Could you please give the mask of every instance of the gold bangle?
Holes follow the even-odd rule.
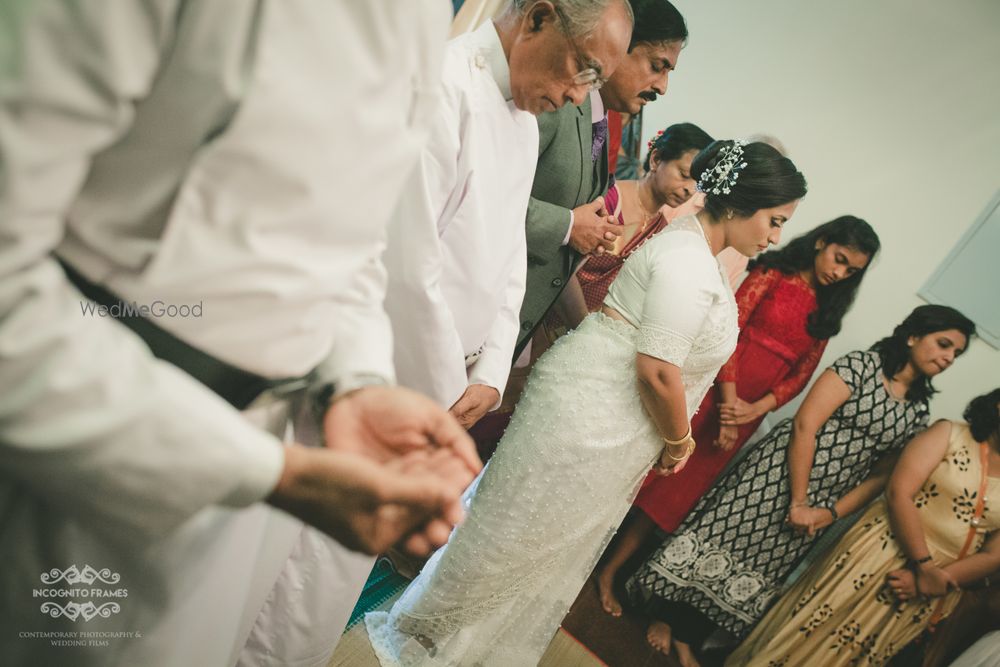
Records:
[[[670,453],[668,448],[664,450],[665,455],[672,461],[679,463],[689,457],[695,448],[695,443],[693,440],[687,447],[685,453],[679,458],[674,456]]]
[[[669,439],[664,436],[661,437],[665,444],[669,446],[674,446],[682,444],[686,441],[692,437],[692,430],[690,424],[688,430],[682,438],[675,441]]]

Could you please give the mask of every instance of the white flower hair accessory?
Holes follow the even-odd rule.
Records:
[[[719,150],[718,158],[714,167],[703,173],[696,186],[698,191],[714,195],[730,194],[738,179],[740,172],[747,166],[747,162],[743,161],[745,141],[736,139],[732,144]]]

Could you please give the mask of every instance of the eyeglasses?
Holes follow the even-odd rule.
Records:
[[[595,91],[601,88],[607,80],[600,75],[597,68],[585,66],[589,59],[584,56],[575,41],[570,37],[568,20],[560,7],[557,4],[554,9],[561,26],[561,30],[564,36],[576,55],[578,71],[572,78],[574,85],[586,85],[590,91]]]

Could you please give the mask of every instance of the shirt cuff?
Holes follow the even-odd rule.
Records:
[[[568,228],[564,239],[563,240],[561,245],[564,246],[568,245],[572,231],[574,220],[574,214],[573,210],[570,210],[570,219]]]
[[[386,386],[392,383],[381,375],[370,373],[351,373],[346,375],[334,384],[334,392],[333,397],[338,397],[350,392],[369,386]]]
[[[503,396],[509,374],[509,365],[507,369],[507,374],[503,374],[500,369],[490,365],[489,362],[482,364],[482,357],[470,369],[468,385],[478,384],[493,388],[498,392],[498,399],[488,410],[489,413],[499,408],[503,400]]]
[[[244,458],[239,470],[241,477],[239,484],[225,497],[219,501],[221,505],[232,507],[244,507],[266,499],[277,485],[285,465],[284,445],[275,445],[271,437],[261,437],[257,447],[253,448],[253,455]]]

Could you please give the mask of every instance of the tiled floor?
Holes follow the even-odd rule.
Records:
[[[638,615],[627,612],[618,618],[610,617],[601,607],[593,576],[584,587],[563,623],[563,628],[584,644],[609,667],[677,667],[678,663],[674,657],[661,654],[648,645],[645,639],[646,621]]]
[[[604,667],[605,663],[601,661],[564,631],[560,630],[555,637],[539,663],[539,667]],[[340,641],[328,667],[380,667],[369,643],[364,623],[359,623],[347,632]],[[383,607],[391,605],[395,598]]]
[[[546,653],[539,662],[539,667],[676,667],[679,663],[672,657],[663,655],[650,648],[645,640],[645,620],[635,615],[627,614],[620,618],[609,617],[601,608],[592,579],[585,586]],[[379,667],[369,643],[363,621],[350,629],[343,637],[328,667]],[[398,594],[379,607],[384,610],[392,605]]]

